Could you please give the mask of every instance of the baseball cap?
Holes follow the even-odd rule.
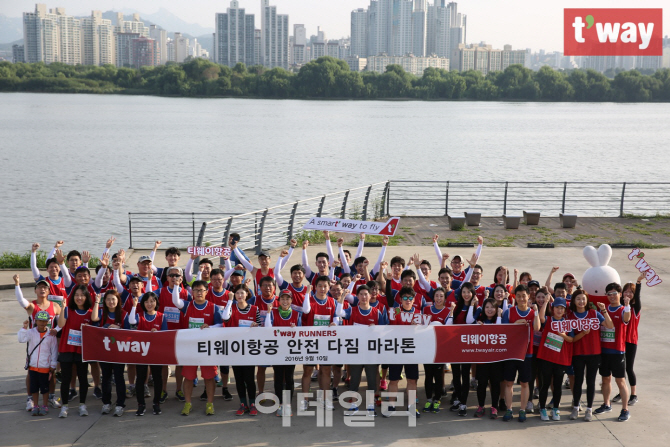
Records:
[[[42,311],[37,312],[37,313],[35,316],[35,320],[38,321],[49,321],[50,317],[48,313],[48,312],[42,310]]]
[[[279,297],[286,295],[292,298],[293,296],[291,292],[287,289],[284,290],[283,289],[279,295]]]
[[[555,298],[553,303],[553,307],[558,307],[563,306],[561,307],[567,308],[567,304],[565,299],[558,297],[560,298]]]
[[[44,285],[48,287],[50,287],[49,282],[48,282],[44,279],[40,279],[42,280],[38,280],[35,284],[35,288],[39,285]]]
[[[152,261],[151,257],[146,255],[144,255],[139,258],[138,263],[141,263],[147,261]]]
[[[183,271],[181,267],[174,266],[172,267],[168,267],[167,270],[167,274],[169,275],[171,271],[176,270],[177,270],[180,275],[183,275]]]
[[[575,276],[571,273],[566,273],[563,275],[563,279],[567,278],[568,277],[573,278],[571,279],[575,279]]]
[[[237,271],[235,271],[230,275],[233,276],[237,276],[244,277],[244,274],[242,272],[235,270]]]
[[[529,288],[533,286],[541,287],[540,284],[537,280],[530,280],[527,285]]]
[[[271,258],[269,251],[265,250],[263,250],[259,253],[258,257],[264,256],[269,258],[270,256]]]
[[[462,262],[462,260],[461,256],[457,255],[456,255],[452,257],[452,261],[457,261]]]

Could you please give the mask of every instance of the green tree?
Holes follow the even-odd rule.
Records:
[[[540,93],[540,98],[553,101],[566,101],[572,99],[574,93],[574,89],[566,79],[564,75],[548,66],[542,66],[539,71],[535,74],[535,81],[537,81]]]

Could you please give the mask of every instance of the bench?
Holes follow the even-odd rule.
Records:
[[[503,219],[504,223],[506,229],[518,229],[520,224],[521,216],[505,215],[503,215]]]
[[[575,228],[577,221],[577,217],[579,217],[575,214],[567,214],[561,213],[560,212],[559,217],[560,224],[562,228]]]
[[[523,215],[524,219],[526,225],[539,225],[540,215],[542,213],[538,212],[523,211]]]
[[[479,226],[480,224],[481,217],[481,213],[472,213],[466,212],[464,213],[467,226]]]
[[[449,227],[452,230],[459,230],[465,227],[466,220],[465,217],[459,217],[455,216],[447,215],[448,219]]]

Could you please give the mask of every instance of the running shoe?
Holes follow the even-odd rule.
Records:
[[[490,419],[497,419],[498,417],[498,412],[496,408],[495,407],[491,407],[490,410]]]
[[[138,408],[136,412],[136,416],[144,416],[146,411],[146,405],[144,404],[138,404]],[[182,414],[184,414],[184,411],[182,411]],[[185,414],[188,415],[188,412]],[[185,406],[184,408],[186,408],[186,405]],[[187,405],[191,405],[189,404],[187,404]],[[189,410],[190,412],[190,407]]]
[[[463,404],[459,406],[458,416],[464,417],[467,416],[467,406]]]
[[[385,414],[382,410],[382,416],[386,418],[391,417],[392,414],[395,413],[395,407],[393,406],[389,406],[386,413]]]
[[[207,399],[207,391],[205,390],[200,396],[200,400],[202,401],[206,401]]]
[[[32,397],[30,396],[27,397],[26,406],[26,411],[30,411],[29,412],[33,410],[33,404]]]
[[[638,402],[638,398],[637,395],[631,395],[629,401],[628,400],[628,405],[632,406],[636,404]]]
[[[625,422],[629,420],[630,418],[630,412],[627,410],[622,410],[618,419],[619,422]]]
[[[159,399],[159,403],[161,404],[165,403],[168,397],[168,393],[166,391],[162,391]]]
[[[596,416],[597,415],[605,413],[613,411],[612,410],[611,406],[609,406],[603,403],[602,405],[593,412]]]
[[[245,404],[241,404],[235,414],[237,416],[241,416],[245,414],[248,410],[247,406]]]
[[[432,411],[432,412],[436,414],[440,412],[441,411],[440,409],[441,401],[439,400],[433,402]]]
[[[419,410],[416,406],[417,405],[412,405],[408,407],[408,412],[410,416],[413,414],[414,414],[416,418],[420,418],[421,416],[421,414]]]
[[[471,389],[476,390],[478,385],[478,382],[475,377],[471,378],[470,385]]]
[[[521,423],[526,421],[527,420],[526,411],[524,410],[520,410],[519,412],[518,421]]]
[[[331,399],[326,399],[325,402],[325,409],[330,411],[334,410],[334,406]]]
[[[540,409],[540,415],[541,421],[548,421],[550,420],[546,409]]]
[[[217,373],[214,378],[216,383],[217,388],[218,387],[222,387],[223,386],[220,375]]]
[[[278,417],[282,417],[283,415],[283,406],[281,405],[280,404],[276,412],[276,416]]]
[[[388,389],[388,381],[386,380],[381,380],[380,383],[380,390],[385,391]]]
[[[98,399],[102,399],[102,392],[100,388],[98,387],[94,387],[93,393],[94,397]]]
[[[316,382],[318,379],[318,370],[316,369],[314,369],[311,376],[311,380],[312,382]]]
[[[135,385],[129,385],[129,386],[126,392],[126,397],[131,398],[135,396],[136,392],[136,390]]]
[[[304,412],[308,410],[309,404],[307,400],[302,400],[299,405],[299,412]]]
[[[54,394],[50,395],[49,396],[48,401],[52,408],[57,409],[61,407],[61,402],[60,404],[59,399],[56,398]]]
[[[337,402],[335,401],[339,401],[339,398],[337,388],[333,388],[332,391],[333,395],[332,396],[332,401]]]
[[[222,390],[222,394],[224,401],[232,401],[233,399],[233,398],[228,389],[228,387],[223,387]]]
[[[117,417],[121,417],[124,413],[124,407],[116,405],[115,410],[113,416]]]
[[[162,414],[161,408],[159,404],[153,404],[153,413],[154,415],[158,415]]]
[[[356,406],[352,406],[343,414],[346,416],[354,416],[359,412],[359,408]]]
[[[185,402],[185,396],[182,390],[178,390],[180,391],[176,391],[175,395],[180,402]]]
[[[59,414],[59,418],[67,418],[68,414],[68,405],[62,405],[61,410]]]
[[[83,417],[89,415],[87,408],[85,404],[80,404],[79,407],[79,415]]]
[[[101,409],[101,414],[109,414],[111,410],[111,404],[103,404],[102,408]]]
[[[460,401],[456,399],[457,400],[454,400],[453,404],[450,408],[450,411],[458,411],[460,408]]]
[[[215,415],[213,403],[208,403],[210,402],[206,403],[206,409],[205,414],[208,416]]]
[[[48,406],[43,406],[39,408],[39,415],[42,416],[47,416],[49,412],[49,410]]]
[[[560,421],[560,412],[558,408],[554,408],[552,411],[552,420],[555,421]]]
[[[193,386],[196,387],[197,387],[198,383],[198,378],[194,378],[196,379],[193,379]]]
[[[431,412],[432,410],[432,400],[431,402],[430,400],[425,403],[423,411],[426,412]]]
[[[482,418],[484,416],[485,412],[484,408],[482,406],[478,406],[474,414],[474,417],[478,418]]]
[[[69,393],[69,397],[68,399],[69,401],[73,401],[78,395],[78,392],[74,389],[70,389]]]
[[[570,383],[569,378],[566,378],[564,384],[564,388],[566,389],[570,389]]]
[[[547,405],[546,408],[551,410],[552,409],[554,408],[554,402],[553,397]]]
[[[32,416],[39,416],[40,414],[40,407],[38,406],[34,406],[31,411]]]
[[[252,416],[256,416],[258,415],[258,411],[255,405],[255,404],[252,403],[249,408],[249,415]]]
[[[368,405],[367,410],[367,416],[370,417],[376,417],[377,415],[374,405]]]
[[[507,409],[509,410],[506,410],[505,414],[503,417],[503,421],[507,422],[513,419],[513,414],[511,409]]]
[[[611,399],[612,404],[613,403],[618,403],[622,401],[621,396],[622,395],[618,394],[616,396]]]
[[[534,387],[533,394],[533,399],[539,399],[539,389],[538,387]]]
[[[62,383],[62,372],[60,371],[56,371],[55,376],[56,380],[59,384]]]
[[[571,414],[569,418],[571,420],[577,420],[579,416],[579,407],[573,407]]]
[[[587,408],[585,412],[584,419],[584,421],[589,422],[591,422],[593,417],[593,415],[592,410]]]
[[[530,400],[529,400],[526,406],[525,412],[526,411],[528,413],[532,413],[534,408],[534,405],[532,401]]]
[[[292,409],[290,404],[286,404],[288,405],[284,405],[284,415],[292,417],[293,415]]]
[[[181,415],[187,416],[189,415],[192,408],[192,404],[187,402],[186,402],[183,407],[182,412],[181,410]]]

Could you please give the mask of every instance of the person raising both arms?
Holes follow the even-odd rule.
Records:
[[[35,281],[46,280],[49,285],[49,295],[56,296],[67,297],[67,294],[64,281],[60,274],[60,267],[54,255],[56,250],[63,244],[63,241],[57,241],[52,250],[47,257],[46,264],[47,275],[46,277],[41,274],[37,266],[37,251],[40,247],[40,243],[33,243],[31,249],[31,257],[30,261],[33,277]]]

